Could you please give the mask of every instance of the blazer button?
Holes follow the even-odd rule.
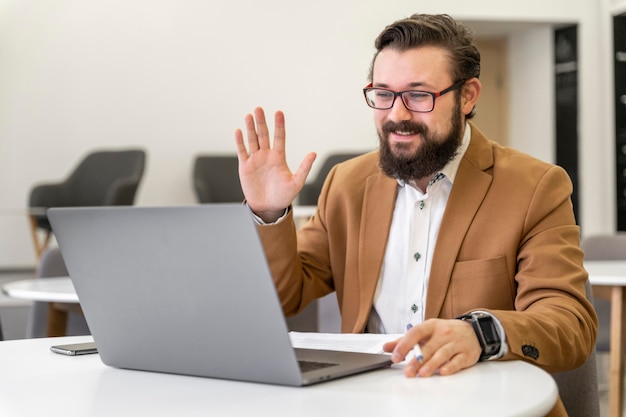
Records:
[[[537,360],[539,356],[539,352],[537,348],[535,346],[529,345],[523,345],[522,348],[522,352],[524,356],[529,357],[535,360]]]

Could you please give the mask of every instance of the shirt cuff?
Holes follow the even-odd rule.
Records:
[[[286,217],[289,212],[289,207],[284,209],[284,212],[276,221],[269,223],[264,222],[258,215],[254,213],[247,204],[245,205],[249,208],[253,218],[255,222],[259,225],[273,225],[279,223]]]

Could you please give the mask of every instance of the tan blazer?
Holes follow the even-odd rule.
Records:
[[[582,266],[583,254],[579,246],[579,228],[575,223],[570,197],[572,190],[571,180],[563,169],[487,140],[473,124],[470,145],[460,164],[444,215],[433,258],[427,296],[425,318],[453,318],[476,309],[491,311],[502,322],[510,349],[504,359],[522,359],[536,364],[551,373],[571,369],[582,365],[594,347],[597,331],[597,318],[590,302],[586,299],[584,285],[588,275]],[[275,225],[258,227],[285,313],[290,316],[300,311],[315,298],[336,291],[342,318],[342,332],[364,332],[382,265],[398,187],[397,181],[384,175],[378,167],[378,152],[372,152],[336,166],[329,174],[321,194],[316,215],[297,233],[291,217]]]

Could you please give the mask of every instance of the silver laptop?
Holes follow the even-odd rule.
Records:
[[[107,365],[121,368],[296,386],[307,385],[390,365],[390,355],[292,349],[286,324],[256,228],[248,208],[240,204],[216,204],[181,207],[119,207],[53,208],[48,210],[48,216],[102,361]]]

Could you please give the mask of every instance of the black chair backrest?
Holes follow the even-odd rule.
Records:
[[[306,183],[305,184],[298,197],[298,203],[301,205],[317,205],[317,201],[324,182],[329,172],[335,165],[360,155],[363,153],[336,153],[334,154],[330,154],[324,161],[318,172],[314,178]]]
[[[213,203],[236,202],[242,202],[244,198],[239,179],[238,170],[238,160],[236,155],[200,155],[195,158],[193,173],[193,184],[197,199],[199,203]]]
[[[132,205],[144,170],[145,162],[145,152],[141,150],[128,150],[124,151],[100,151],[89,154],[79,165],[67,180],[67,188],[72,205],[81,206],[120,205]]]
[[[145,150],[122,150],[98,151],[88,154],[69,175],[64,181],[53,183],[46,183],[35,185],[30,192],[29,201],[29,207],[40,207],[45,208],[54,207],[132,205],[144,171],[146,156]],[[38,228],[50,230],[50,226],[45,214],[35,216]]]

